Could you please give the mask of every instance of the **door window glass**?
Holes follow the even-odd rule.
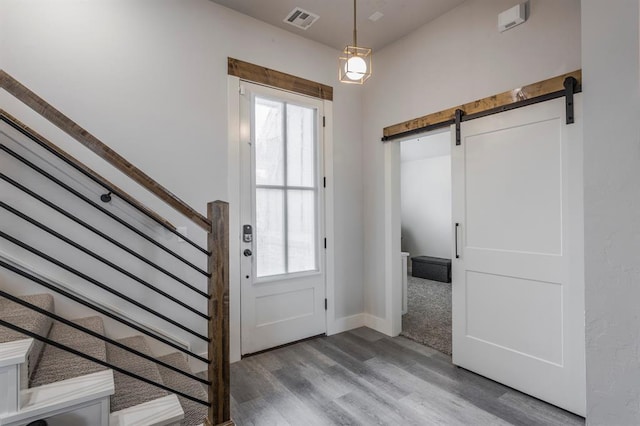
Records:
[[[256,247],[256,276],[261,277],[314,270],[318,270],[317,251],[317,204],[318,191],[317,186],[317,109],[255,96],[254,104],[254,170],[255,200],[254,204],[256,223],[255,235]]]
[[[284,135],[282,123],[284,118],[284,104],[266,99],[256,98],[255,109],[255,183],[266,185],[282,185],[284,182]]]

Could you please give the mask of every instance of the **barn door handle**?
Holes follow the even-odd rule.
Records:
[[[458,259],[460,257],[458,253],[458,235],[459,223],[455,223],[455,257]]]

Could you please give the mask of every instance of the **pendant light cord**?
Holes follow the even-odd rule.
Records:
[[[354,0],[354,7],[353,26],[353,31],[354,47],[357,47],[357,37],[356,18],[356,0]]]

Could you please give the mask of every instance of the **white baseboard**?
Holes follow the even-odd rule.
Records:
[[[336,319],[332,323],[328,324],[327,331],[327,335],[329,336],[361,327],[367,327],[387,335],[391,336],[390,329],[386,319],[374,316],[374,315],[363,313],[353,315]],[[189,356],[190,366],[195,373],[206,370],[206,365],[196,360],[192,360]],[[205,352],[199,355],[206,358],[208,354]]]
[[[367,313],[361,313],[353,315],[339,318],[327,325],[327,335],[329,336],[362,327],[367,327],[392,337],[391,328],[389,324],[385,318],[381,318]],[[192,370],[196,373],[206,370],[206,364],[200,362],[189,356],[189,363]],[[208,356],[207,352],[198,355],[206,358]],[[232,363],[241,360],[231,360]]]
[[[389,323],[385,318],[381,318],[368,313],[363,313],[337,319],[333,323],[328,326],[327,335],[331,335],[361,327],[367,327],[387,335],[389,336],[393,336]]]
[[[333,323],[328,325],[327,335],[331,335],[343,332],[357,328],[365,326],[365,314],[358,314],[349,316],[336,319]]]
[[[393,337],[393,335],[390,324],[385,318],[381,318],[370,314],[363,314],[364,318],[364,325],[367,327],[387,335]]]

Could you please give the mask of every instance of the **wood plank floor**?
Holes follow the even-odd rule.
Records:
[[[231,379],[232,417],[237,425],[517,425],[584,425],[584,419],[470,372],[452,365],[450,357],[402,337],[389,338],[366,327],[332,336],[313,339],[246,358],[231,365]]]

